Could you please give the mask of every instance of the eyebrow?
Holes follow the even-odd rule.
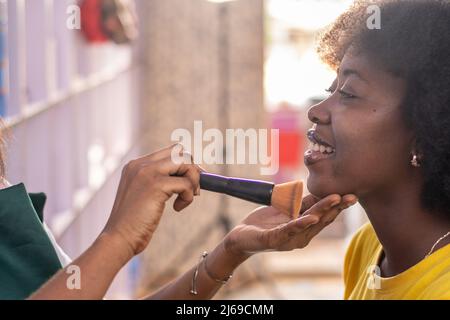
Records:
[[[367,83],[368,82],[364,77],[363,78],[359,72],[353,69],[344,69],[342,72],[343,76],[345,77],[349,77],[350,75],[354,75],[360,79],[361,80]],[[338,75],[340,73],[340,69],[338,69],[337,71]]]

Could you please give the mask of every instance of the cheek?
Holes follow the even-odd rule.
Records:
[[[356,127],[348,125],[344,125],[340,126],[338,121],[334,126],[334,133],[336,145],[336,156],[334,160],[330,162],[328,166],[317,175],[317,182],[316,190],[320,183],[320,189],[325,196],[331,194],[336,193],[341,195],[355,193],[362,185],[361,181],[367,173],[367,169],[374,166],[378,161],[374,156],[373,148],[368,143],[369,132],[366,130],[360,130]],[[310,178],[314,177],[313,171]]]
[[[341,151],[333,165],[332,173],[335,180],[338,185],[338,189],[341,194],[355,193],[358,194],[369,191],[379,177],[380,167],[383,163],[383,157],[380,155],[384,154],[383,149],[386,146],[380,141],[373,139],[370,129],[367,129],[359,133],[355,132],[350,132],[346,135],[342,135]]]
[[[364,172],[364,167],[361,163],[361,155],[368,152],[363,150],[365,144],[365,137],[358,133],[357,128],[344,124],[347,122],[336,119],[333,125],[333,133],[336,150],[336,154],[334,158],[317,164],[309,168],[308,189],[311,193],[318,197],[322,198],[331,194],[339,194],[343,195],[355,192],[355,177],[361,176],[361,173]]]
[[[308,188],[311,193],[319,197],[323,197],[332,194],[354,194],[361,195],[369,192],[386,184],[399,175],[407,167],[408,159],[408,149],[405,134],[399,127],[397,122],[392,118],[388,119],[369,117],[351,120],[347,117],[347,121],[340,121],[337,117],[332,125],[337,149],[336,156],[333,160],[311,169],[308,181]]]

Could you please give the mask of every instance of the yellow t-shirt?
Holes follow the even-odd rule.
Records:
[[[369,223],[361,228],[352,240],[346,255],[344,268],[345,293],[344,298],[350,300],[404,300],[450,300],[450,245],[438,250],[428,257],[404,272],[396,276],[389,278],[383,278],[379,276],[380,274],[378,264],[382,252],[382,247],[372,226]]]

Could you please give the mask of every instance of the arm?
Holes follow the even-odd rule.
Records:
[[[305,248],[318,233],[335,220],[339,213],[357,202],[356,196],[350,195],[342,196],[332,195],[320,201],[312,196],[304,197],[301,215],[299,219],[293,219],[271,207],[259,209],[250,214],[242,223],[232,230],[208,257],[199,264],[198,268],[197,287],[198,295],[191,294],[193,276],[197,266],[193,268],[179,278],[156,293],[145,299],[162,299],[181,300],[196,299],[200,300],[209,299],[215,295],[222,285],[214,280],[211,275],[216,279],[225,279],[233,273],[235,269],[253,255],[259,252],[278,251],[289,251],[299,248]]]
[[[239,256],[231,254],[226,250],[223,241],[208,255],[206,259],[202,260],[198,267],[198,274],[196,282],[196,287],[198,295],[191,294],[192,284],[194,273],[198,266],[195,266],[179,278],[154,294],[145,298],[149,300],[186,300],[190,299],[201,300],[211,299],[223,285],[212,279],[206,271],[205,267],[207,264],[207,269],[215,279],[227,279],[234,271],[237,267],[247,260],[248,255],[241,255]]]
[[[179,212],[191,204],[195,195],[198,195],[200,170],[197,166],[191,164],[191,156],[183,153],[179,145],[175,145],[139,159],[132,161],[124,168],[113,208],[107,224],[103,231],[93,245],[66,269],[61,271],[29,298],[34,299],[102,299],[106,293],[114,278],[123,266],[134,256],[142,252],[148,245],[160,221],[166,202],[174,195],[179,195],[174,203],[174,209]],[[78,267],[81,283],[81,289],[71,290],[67,283],[75,276],[66,272],[69,268],[74,266]],[[176,152],[177,158],[184,160],[176,164],[172,160],[172,152]]]
[[[166,201],[175,194],[179,195],[174,204],[175,211],[180,211],[189,206],[199,189],[200,168],[190,164],[191,158],[179,164],[172,162],[171,155],[176,147],[171,147],[132,162],[124,169],[114,206],[109,220],[103,232],[90,248],[70,266],[79,266],[81,278],[81,290],[69,290],[67,283],[71,276],[63,270],[33,295],[30,299],[99,299],[103,298],[111,283],[118,272],[131,258],[144,250],[149,243],[159,223]],[[303,200],[302,216],[298,219],[293,219],[271,208],[263,208],[255,211],[227,235],[223,241],[199,267],[197,282],[198,295],[194,296],[190,292],[195,267],[148,299],[205,299],[213,297],[221,286],[210,275],[218,279],[225,279],[242,263],[254,253],[266,251],[285,251],[305,247],[313,237],[334,220],[344,208],[356,203],[356,197],[350,196],[342,197],[335,195],[319,200],[309,196]],[[207,261],[208,274],[205,268],[205,261]]]
[[[48,300],[52,299],[65,300],[76,300],[91,299],[99,300],[103,298],[113,280],[122,267],[132,258],[133,254],[121,239],[117,239],[107,234],[102,234],[87,251],[65,269],[59,272],[46,284],[29,299],[36,300]],[[71,280],[74,274],[66,272],[71,266],[75,266],[79,268],[80,272],[80,289],[70,289]]]

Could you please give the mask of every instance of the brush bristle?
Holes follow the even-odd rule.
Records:
[[[272,198],[272,206],[277,209],[294,219],[298,218],[300,214],[302,201],[303,191],[303,181],[295,181],[287,183],[284,184],[276,185],[273,191]]]

